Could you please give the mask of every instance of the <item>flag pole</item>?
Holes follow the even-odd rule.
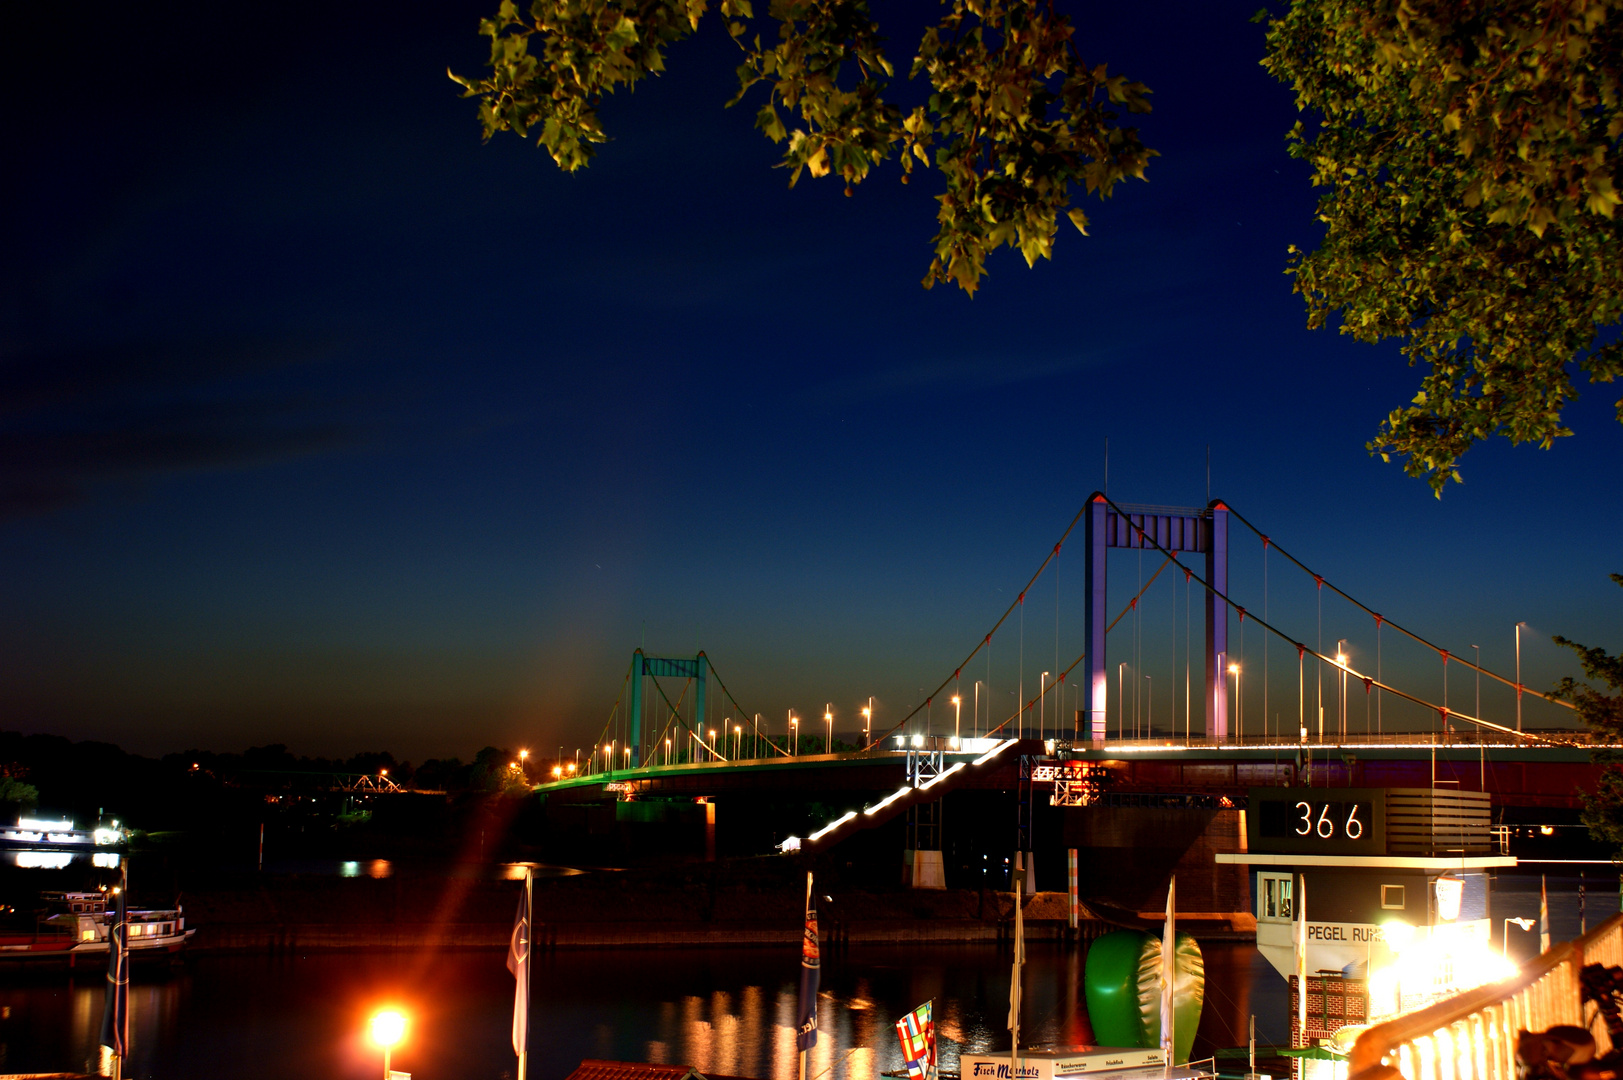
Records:
[[[530,942],[526,944],[526,954],[523,972],[524,986],[524,999],[526,1010],[528,1009],[530,985],[530,964],[534,935],[533,912],[533,868],[526,864],[525,871],[525,924]],[[526,1016],[524,1045],[518,1050],[516,1080],[527,1080],[528,1025]]]
[[[805,1046],[800,1046],[798,1054],[798,1080],[807,1080],[808,1050]],[[806,886],[805,911],[811,911],[811,899],[813,884],[813,874],[809,869],[806,876]],[[811,1007],[815,1008],[815,998]]]
[[[1023,921],[1021,905],[1024,881],[1024,853],[1016,851],[1013,876],[1014,926],[1013,955],[1008,1026],[1011,1032],[1010,1077],[1015,1080],[1019,1077],[1019,1059],[1018,1048],[1020,1028],[1021,994],[1021,970],[1024,960]]]

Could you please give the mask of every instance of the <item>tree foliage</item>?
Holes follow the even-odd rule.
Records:
[[[1623,655],[1614,656],[1597,647],[1588,647],[1557,635],[1553,641],[1578,653],[1585,678],[1610,689],[1612,694],[1569,677],[1562,678],[1553,696],[1572,702],[1580,717],[1595,734],[1613,746],[1623,741]],[[1585,795],[1583,819],[1594,838],[1611,844],[1618,858],[1623,858],[1623,754],[1609,748],[1595,752],[1594,758],[1604,765],[1596,792]],[[1623,574],[1610,574],[1613,582],[1623,587]]]
[[[998,246],[1015,246],[1030,264],[1049,257],[1062,213],[1086,236],[1087,217],[1072,201],[1079,190],[1106,198],[1125,177],[1141,177],[1154,152],[1141,143],[1136,128],[1122,126],[1120,112],[1148,113],[1147,87],[1082,61],[1068,20],[1038,0],[951,0],[940,22],[924,30],[909,76],[929,81],[928,102],[906,110],[893,97],[895,71],[866,0],[773,0],[763,21],[748,0],[716,0],[720,19],[742,52],[736,103],[763,88],[754,126],[782,148],[791,186],[804,174],[840,177],[848,195],[880,164],[896,154],[904,184],[916,169],[936,168],[942,176],[934,254],[923,284],[949,280],[973,295],[986,273],[985,259]],[[479,28],[491,41],[490,72],[482,78],[453,77],[478,104],[486,139],[503,130],[534,138],[566,172],[583,168],[607,137],[597,110],[604,96],[664,70],[667,47],[698,30],[710,0],[533,0],[527,8],[502,0],[498,13]]]
[[[1398,339],[1410,362],[1426,369],[1419,394],[1385,418],[1369,450],[1401,458],[1409,475],[1425,476],[1439,495],[1470,445],[1497,434],[1547,447],[1566,434],[1561,410],[1575,395],[1571,377],[1577,369],[1596,382],[1609,382],[1623,371],[1623,352],[1614,329],[1623,315],[1623,265],[1615,174],[1623,117],[1618,88],[1623,46],[1623,3],[1611,0],[1296,0],[1283,15],[1268,20],[1266,68],[1295,90],[1297,105],[1314,116],[1290,132],[1292,154],[1312,164],[1325,236],[1312,253],[1294,250],[1290,270],[1315,328],[1339,314],[1341,331],[1366,342]]]

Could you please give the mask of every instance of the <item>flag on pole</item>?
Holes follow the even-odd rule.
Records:
[[[1541,874],[1541,881],[1539,915],[1540,953],[1546,953],[1551,949],[1546,883],[1545,876]]]
[[[1167,1067],[1173,1065],[1175,1028],[1174,1014],[1175,964],[1176,941],[1175,932],[1175,874],[1169,882],[1162,942],[1161,971],[1161,1042]]]
[[[812,896],[812,875],[808,872],[805,916],[802,949],[798,1010],[799,1022],[796,1039],[797,1050],[808,1051],[816,1045],[818,1032],[817,999],[820,982],[820,949],[817,919]]]
[[[108,935],[109,957],[100,1040],[101,1045],[106,1046],[120,1059],[126,1056],[128,1049],[128,976],[129,972],[126,891],[122,884],[116,890],[116,905]],[[122,881],[127,883],[127,871]]]
[[[1306,1046],[1307,1012],[1307,925],[1305,905],[1305,874],[1296,879],[1298,894],[1296,898],[1297,921],[1296,962],[1298,1007],[1297,1012],[1298,1046]]]
[[[511,937],[506,966],[515,978],[515,995],[512,1026],[512,1043],[515,1053],[522,1056],[527,1052],[529,1007],[531,939],[532,878],[529,868],[526,868],[525,886],[520,898]]]
[[[1023,929],[1022,899],[1024,871],[1022,854],[1017,852],[1015,861],[1014,888],[1014,929],[1013,948],[1014,952],[1011,977],[1010,1004],[1007,1026],[1011,1032],[1011,1076],[1018,1076],[1018,1050],[1022,987],[1022,968],[1025,961]]]
[[[928,1001],[897,1022],[896,1027],[901,1041],[906,1071],[910,1080],[925,1080],[934,1075],[936,1063],[936,1049],[932,1010],[933,1001]]]

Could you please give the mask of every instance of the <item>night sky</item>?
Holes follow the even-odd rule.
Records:
[[[1611,417],[1615,387],[1587,388],[1567,418],[1578,434],[1548,451],[1497,443],[1471,451],[1444,498],[1364,450],[1380,419],[1418,389],[1398,351],[1310,330],[1284,271],[1287,245],[1315,242],[1314,192],[1284,147],[1293,101],[1262,69],[1256,2],[1075,8],[1082,55],[1151,86],[1155,108],[1140,129],[1162,156],[1107,203],[1087,202],[1093,236],[1061,232],[1050,264],[999,252],[981,294],[921,289],[933,229],[934,176],[901,187],[893,164],[855,192],[807,178],[792,192],[748,106],[727,110],[737,53],[713,23],[669,54],[669,73],[603,109],[614,141],[573,177],[515,136],[481,144],[475,112],[444,73],[483,70],[482,0],[386,5],[118,5],[79,12],[28,0],[0,10],[6,156],[0,212],[0,725],[159,751],[283,742],[299,752],[469,756],[483,744],[583,747],[599,736],[634,647],[671,656],[706,649],[740,701],[780,729],[787,709],[849,718],[872,693],[882,722],[900,718],[990,627],[1105,473],[1117,500],[1192,506],[1219,495],[1324,575],[1395,620],[1508,675],[1521,619],[1525,681],[1540,687],[1577,668],[1548,635],[1623,647],[1623,597],[1605,575],[1623,569],[1622,429]],[[1080,544],[1061,553],[1057,644],[1054,580],[1040,582],[1025,607],[1024,686],[1080,652]],[[1145,600],[1140,659],[1125,621],[1109,656],[1143,669],[1159,724],[1167,724],[1185,646],[1165,576]],[[1270,612],[1311,645],[1318,634],[1312,581],[1270,562]],[[1326,601],[1323,638],[1373,666],[1372,620]],[[995,639],[988,697],[1007,707],[1020,680],[1018,620]],[[1439,699],[1441,665],[1385,639],[1386,674]],[[1235,589],[1261,610],[1261,546],[1235,532]],[[925,4],[876,8],[898,22],[891,55],[905,71]],[[1275,647],[1269,709],[1293,724],[1296,672]],[[1247,725],[1260,724],[1260,635],[1247,627]],[[1138,585],[1136,557],[1113,564],[1111,613]],[[1506,721],[1509,698],[1484,690],[1484,713]]]

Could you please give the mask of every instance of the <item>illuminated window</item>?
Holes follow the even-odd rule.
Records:
[[[1405,906],[1405,885],[1392,885],[1382,884],[1381,889],[1381,907],[1385,910],[1403,910]]]
[[[94,941],[96,936],[94,930],[86,930],[81,932],[81,940],[86,941]]]
[[[1293,916],[1292,894],[1293,886],[1293,878],[1286,874],[1259,873],[1258,919],[1289,921]]]

